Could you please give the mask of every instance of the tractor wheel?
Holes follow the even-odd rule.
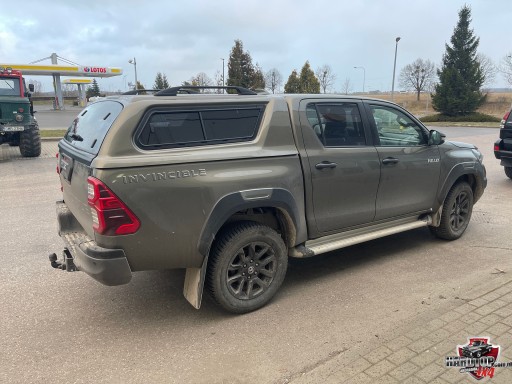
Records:
[[[39,129],[38,125],[33,125],[28,128],[20,133],[20,143],[19,141],[20,152],[23,157],[38,157],[41,153],[41,141]]]

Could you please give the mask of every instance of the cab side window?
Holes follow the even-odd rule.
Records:
[[[330,104],[319,103],[317,104],[309,104],[306,109],[306,114],[309,122],[313,130],[324,147],[345,147],[362,146],[366,145],[366,139],[361,118],[357,104],[353,103],[336,103]]]
[[[425,130],[411,119],[405,114],[399,110],[394,108],[377,105],[372,105],[371,108],[378,134],[381,146],[419,146],[428,144],[428,136]]]

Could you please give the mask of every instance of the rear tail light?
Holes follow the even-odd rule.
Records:
[[[500,147],[498,143],[497,145],[495,142],[494,147],[494,151],[500,151]]]
[[[91,209],[91,213],[93,222],[93,230],[99,234],[108,236],[134,234],[140,228],[140,222],[136,216],[130,210],[103,182],[93,177],[88,177],[88,202]]]
[[[57,151],[56,155],[57,163],[56,168],[57,174],[60,174],[60,165],[59,154]]]
[[[504,125],[508,119],[510,115],[510,112],[512,111],[508,111],[503,117],[503,120],[502,118],[500,128],[504,128]]]

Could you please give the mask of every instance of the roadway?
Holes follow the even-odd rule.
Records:
[[[193,309],[182,296],[184,271],[136,272],[130,284],[116,287],[103,286],[82,273],[69,273],[51,268],[46,255],[61,251],[63,244],[57,233],[54,204],[61,197],[60,186],[55,170],[56,141],[44,141],[44,156],[36,159],[22,159],[6,145],[0,146],[0,182],[2,194],[0,236],[2,243],[0,254],[0,310],[2,314],[0,346],[0,382],[25,383],[290,383],[323,363],[358,346],[378,340],[382,334],[426,316],[461,305],[469,293],[497,280],[512,270],[510,226],[512,222],[511,180],[507,179],[492,152],[492,144],[498,136],[498,129],[464,128],[443,128],[448,138],[475,143],[483,151],[488,172],[489,185],[483,197],[475,206],[472,220],[463,238],[451,243],[433,238],[425,228],[380,239],[291,264],[283,286],[270,304],[254,313],[238,316],[224,313],[207,295],[200,310]]]

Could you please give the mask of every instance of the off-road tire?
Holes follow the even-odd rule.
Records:
[[[274,230],[267,226],[254,222],[246,221],[229,225],[219,233],[210,253],[208,263],[206,286],[215,301],[221,306],[228,311],[239,314],[253,311],[263,306],[271,300],[283,282],[287,268],[287,249],[280,235]]]
[[[20,141],[19,146],[21,155],[24,157],[36,157],[40,156],[41,152],[41,141],[39,129],[37,125],[35,125],[21,132],[20,133]]]
[[[454,185],[449,192],[443,205],[440,227],[430,227],[432,233],[438,237],[447,240],[454,240],[460,238],[465,231],[469,223],[471,217],[473,206],[473,191],[467,182],[461,182]]]
[[[512,179],[512,167],[504,167],[504,169],[505,173],[508,178]]]

